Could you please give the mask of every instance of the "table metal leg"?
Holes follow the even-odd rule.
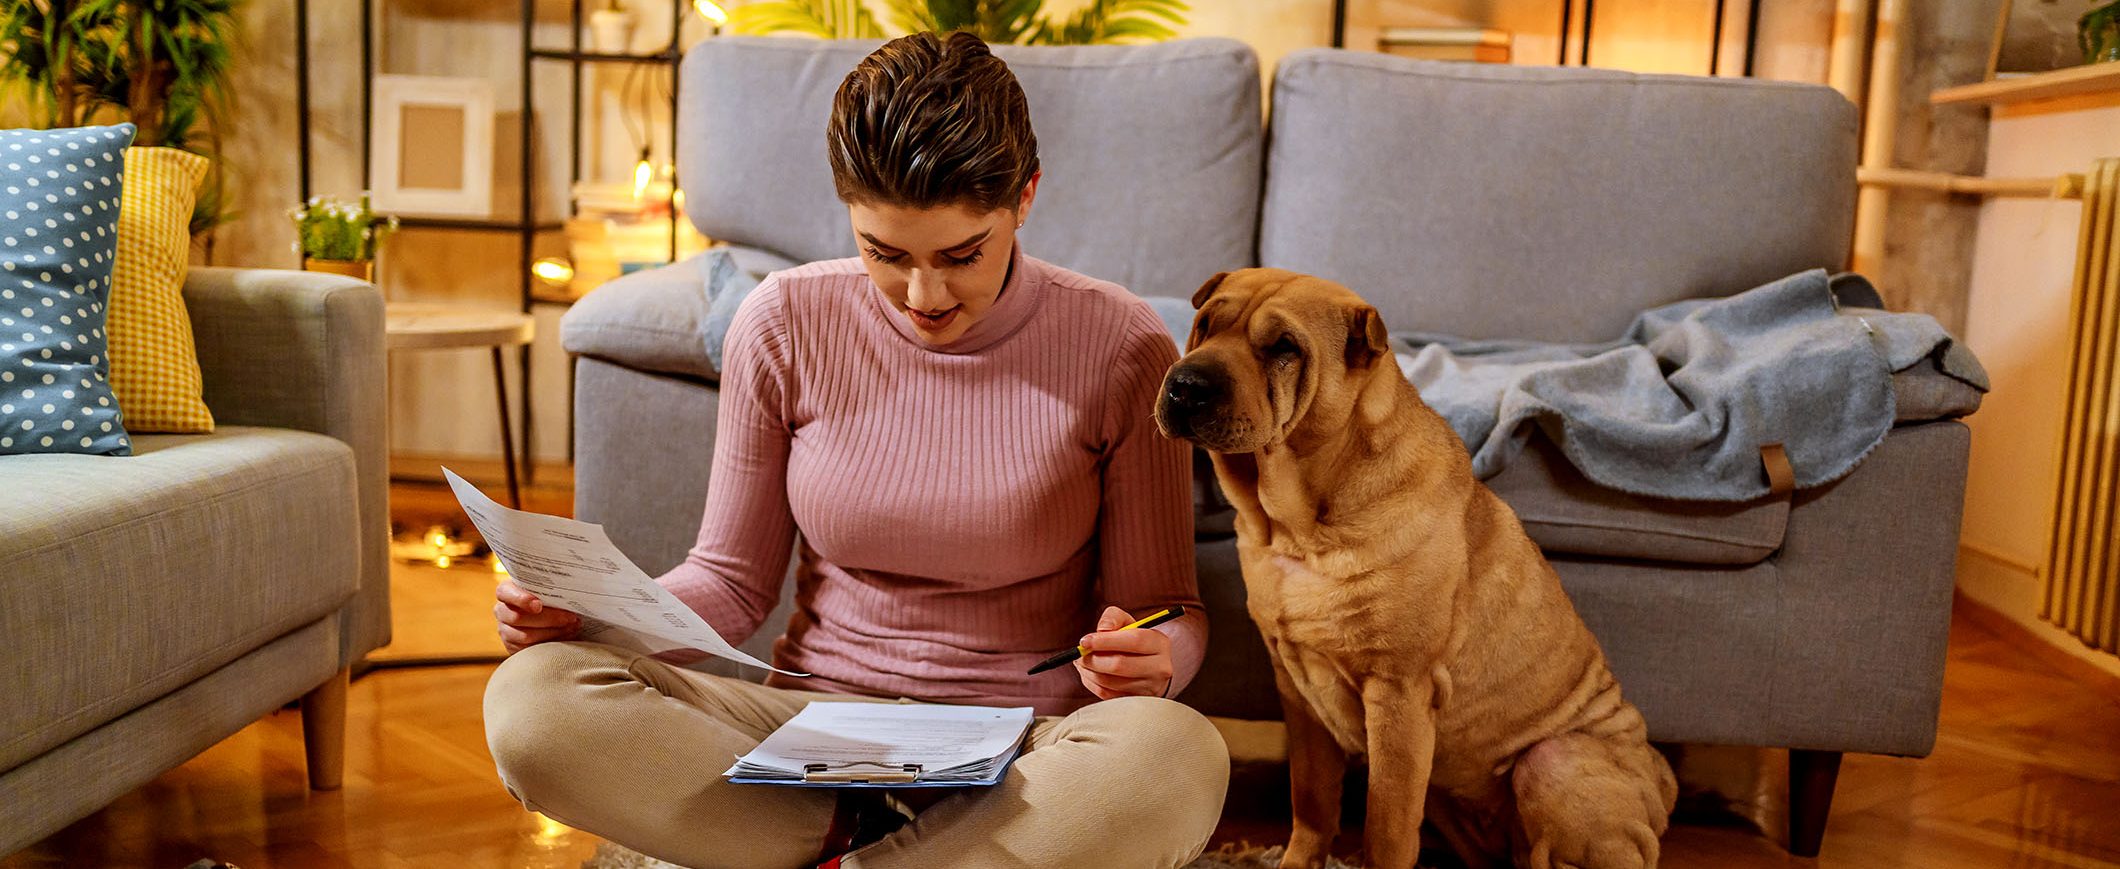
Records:
[[[531,389],[532,379],[532,346],[528,342],[520,346],[521,393],[519,397],[522,429],[521,474],[525,485],[534,485],[535,473],[534,450],[535,426]]]
[[[500,347],[496,346],[491,349],[498,403],[501,440],[506,481],[511,507],[521,510],[522,504],[517,474],[517,462],[509,410],[509,401],[505,383],[503,354]]]
[[[575,422],[576,383],[578,375],[579,356],[575,354],[568,354],[567,393],[566,405],[567,409],[567,442],[566,453],[567,461],[570,465],[575,461],[577,448]]]

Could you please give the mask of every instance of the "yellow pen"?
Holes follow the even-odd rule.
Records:
[[[1182,606],[1174,605],[1127,625],[1121,627],[1116,630],[1129,630],[1153,627],[1183,616],[1187,610]],[[1086,654],[1086,650],[1078,645],[1043,661],[1029,670],[1027,675],[1034,675],[1058,667],[1076,660]]]

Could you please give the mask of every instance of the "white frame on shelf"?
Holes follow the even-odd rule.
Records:
[[[370,152],[373,206],[379,211],[394,214],[443,217],[490,218],[493,213],[493,169],[495,120],[493,87],[488,80],[469,78],[401,75],[377,75],[374,80],[372,119],[374,138]],[[460,109],[464,118],[461,161],[463,186],[456,188],[409,188],[401,186],[400,158],[407,135],[418,132],[403,129],[401,111],[406,106],[428,106]]]

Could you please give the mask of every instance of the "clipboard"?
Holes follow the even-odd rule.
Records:
[[[722,773],[732,783],[824,788],[978,787],[998,784],[1021,751],[1035,717],[1030,707],[998,708],[901,703],[895,704],[819,701],[808,705]]]
[[[922,770],[920,764],[891,764],[863,761],[835,765],[807,764],[802,780],[732,776],[726,780],[736,784],[757,784],[812,788],[878,789],[952,787],[989,787],[999,783],[1020,753],[1019,749],[1013,749],[994,768],[991,774],[983,779],[938,781],[921,779]]]

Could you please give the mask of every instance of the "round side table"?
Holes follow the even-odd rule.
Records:
[[[498,402],[499,424],[510,507],[521,508],[516,455],[504,375],[502,349],[529,344],[535,335],[534,321],[528,314],[502,310],[490,310],[435,303],[393,302],[386,304],[386,345],[390,352],[490,347]]]

